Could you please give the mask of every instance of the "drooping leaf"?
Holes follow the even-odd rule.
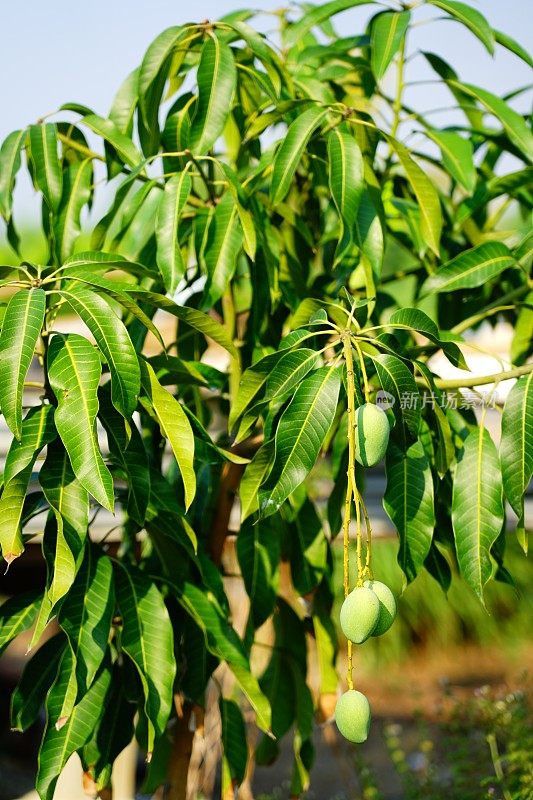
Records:
[[[175,457],[180,470],[185,492],[185,504],[187,509],[193,501],[196,491],[196,475],[194,469],[194,437],[189,420],[178,400],[165,389],[159,382],[151,365],[145,361],[143,368],[143,386],[149,398],[160,425],[162,432],[167,438]]]
[[[478,101],[501,122],[509,138],[523,154],[527,161],[533,163],[533,135],[527,126],[522,116],[511,108],[505,101],[488,91],[474,85],[452,80],[448,82],[452,87],[458,89]]]
[[[455,19],[471,30],[474,34],[483,44],[490,54],[494,55],[494,33],[486,19],[478,10],[465,3],[454,0],[427,0],[433,5],[441,9],[446,12]]]
[[[59,624],[67,636],[74,660],[78,698],[82,697],[92,684],[106,654],[112,619],[115,611],[115,599],[112,564],[108,556],[98,552],[94,546],[90,545],[85,548],[84,559],[79,569],[72,587],[62,604],[59,615]]]
[[[55,515],[57,524],[56,547],[53,576],[48,592],[53,607],[70,589],[74,580],[87,534],[89,511],[89,499],[87,491],[75,477],[71,467],[67,451],[60,442],[48,446],[47,457],[39,473],[39,480],[45,496]]]
[[[18,635],[32,626],[39,609],[42,597],[42,593],[32,592],[18,594],[4,601],[0,607],[0,655],[12,640]]]
[[[453,259],[446,263],[426,279],[421,288],[421,296],[464,289],[474,288],[483,284],[500,274],[504,270],[516,264],[508,247],[501,242],[495,241],[483,243],[461,253]]]
[[[504,408],[502,419],[502,434],[500,446],[500,460],[504,491],[506,497],[519,519],[519,525],[523,524],[524,510],[524,494],[531,480],[533,473],[533,373],[520,377],[509,393]]]
[[[309,139],[325,118],[327,111],[314,105],[300,114],[291,124],[277,152],[274,160],[271,186],[270,190],[272,202],[275,205],[283,200],[288,192],[297,168]]]
[[[219,703],[222,727],[221,731],[223,751],[223,772],[227,768],[228,776],[228,782],[232,790],[244,780],[248,758],[248,753],[245,723],[240,709],[237,702],[220,697]]]
[[[171,710],[173,695],[173,687],[176,670],[173,647],[173,631],[168,612],[160,592],[150,578],[138,569],[123,563],[117,566],[115,574],[116,595],[122,620],[121,649],[135,664],[143,689],[145,699],[144,710],[148,720],[148,752],[152,753],[155,737],[163,733]]]
[[[288,48],[297,44],[314,27],[319,26],[323,23],[329,20],[336,14],[359,5],[368,4],[373,0],[331,0],[331,2],[323,3],[308,7],[308,10],[295,23],[290,25],[285,32],[285,42]]]
[[[13,439],[11,443],[5,460],[4,475],[4,483],[8,484],[15,476],[29,465],[34,463],[37,456],[43,447],[53,441],[57,435],[54,424],[54,408],[51,404],[31,407],[22,423],[22,435],[20,441]]]
[[[468,370],[468,366],[460,349],[456,343],[452,341],[448,341],[440,332],[437,326],[429,316],[419,309],[411,308],[400,308],[392,314],[389,320],[389,324],[399,329],[410,329],[422,334],[430,340],[441,347],[444,353],[453,365],[463,369]]]
[[[210,308],[222,297],[235,271],[237,263],[237,257],[243,241],[242,227],[239,220],[238,207],[231,193],[226,192],[216,207],[213,217],[209,226],[205,255],[205,262],[208,275],[203,304],[204,308]]]
[[[55,225],[54,232],[55,247],[58,259],[61,263],[70,256],[81,230],[80,214],[83,208],[91,199],[93,172],[91,159],[86,159],[72,164],[64,174],[62,197]]]
[[[163,76],[163,86],[166,76],[165,72],[174,49],[183,34],[183,29],[178,26],[172,26],[161,32],[150,44],[143,58],[138,77],[138,92],[140,109],[146,124],[150,123],[151,115],[150,110],[153,105],[158,106],[162,94],[161,75]]]
[[[89,127],[94,133],[100,136],[114,148],[122,161],[131,167],[139,166],[142,162],[142,156],[130,138],[120,131],[113,121],[94,114],[83,116],[83,123]]]
[[[471,430],[463,444],[462,456],[457,465],[453,483],[452,518],[458,563],[462,576],[483,603],[483,589],[492,574],[492,565],[490,551],[502,528],[504,513],[502,494],[502,477],[496,448],[487,428],[479,427]]]
[[[371,58],[372,70],[375,76],[379,80],[383,77],[392,60],[400,47],[410,22],[410,11],[392,12],[386,11],[376,15],[371,22],[370,30],[371,48]]]
[[[251,609],[251,617],[254,629],[259,628],[271,614],[276,602],[279,579],[279,564],[281,548],[279,532],[274,522],[270,519],[261,521],[255,525],[249,524],[241,526],[236,545],[237,555],[246,590],[250,599]]]
[[[380,278],[384,252],[384,235],[380,219],[368,190],[364,190],[361,199],[353,231],[354,241],[371,268],[375,282]]]
[[[157,263],[162,275],[166,290],[173,296],[179,283],[185,272],[186,266],[182,254],[179,241],[179,225],[181,213],[187,201],[191,188],[191,179],[187,171],[174,176],[166,183],[164,191],[159,202],[156,223]]]
[[[327,541],[325,537],[322,522],[312,502],[307,498],[298,510],[291,528],[291,540],[290,561],[292,581],[295,589],[301,596],[306,595],[316,588],[326,573],[327,565]]]
[[[0,372],[2,376],[0,383],[0,407],[7,424],[17,439],[21,439],[22,413],[22,400],[24,384],[33,356],[37,341],[43,325],[46,305],[46,295],[42,288],[33,288],[19,290],[11,297],[4,316],[0,340]]]
[[[523,306],[519,310],[514,330],[513,340],[511,346],[511,360],[513,364],[520,365],[533,353],[533,291],[526,296]]]
[[[81,317],[93,335],[108,364],[111,375],[112,397],[113,404],[126,419],[130,418],[136,407],[140,388],[140,370],[137,356],[126,328],[105,299],[85,287],[78,285],[61,292],[75,312]]]
[[[25,666],[20,680],[12,696],[11,703],[11,727],[20,732],[27,730],[36,720],[45,702],[46,696],[57,674],[59,662],[63,654],[66,642],[61,634],[56,634],[41,646]]]
[[[496,42],[507,49],[525,62],[529,66],[533,68],[533,59],[527,50],[509,35],[503,32],[499,31],[493,29],[494,36]]]
[[[47,700],[47,725],[39,753],[39,765],[36,780],[36,788],[42,800],[52,800],[57,780],[66,763],[72,754],[83,747],[89,738],[104,709],[103,703],[111,680],[110,664],[103,664],[97,677],[88,691],[74,708],[67,721],[57,730],[56,723],[60,716],[66,691],[70,680],[72,659],[68,648],[64,653],[57,679],[50,691]]]
[[[364,187],[364,167],[362,153],[354,137],[347,132],[339,128],[335,128],[328,136],[329,182],[332,197],[341,220],[341,234],[336,251],[336,261],[340,260],[352,241],[352,231],[357,219],[358,211]]]
[[[8,566],[23,553],[24,549],[21,526],[24,502],[32,472],[33,465],[31,464],[22,470],[4,486],[0,499],[0,517],[2,521],[0,528],[0,546],[2,555]]]
[[[0,149],[0,213],[7,223],[11,218],[12,208],[12,198],[16,177],[21,165],[21,151],[26,135],[26,130],[16,130],[9,134],[3,142]]]
[[[103,506],[112,511],[114,503],[113,481],[100,453],[96,431],[96,418],[98,410],[97,391],[101,373],[101,363],[97,351],[89,341],[78,334],[56,334],[51,338],[48,354],[48,373],[50,384],[58,402],[54,419],[56,427],[70,460],[75,476],[86,490]]]
[[[414,160],[405,146],[392,137],[388,138],[396,153],[411,185],[419,206],[422,236],[432,250],[438,257],[442,224],[442,214],[438,194],[433,184],[426,174]]]
[[[62,170],[58,155],[57,126],[53,123],[44,123],[29,126],[29,140],[31,159],[34,170],[34,179],[37,187],[42,193],[51,211],[57,211],[61,200],[62,192]]]
[[[398,557],[398,562],[403,571],[408,582],[413,581],[423,565],[431,546],[435,521],[432,475],[427,457],[420,441],[416,441],[404,453],[393,444],[389,450],[386,463],[387,485],[383,500],[385,510],[398,531],[400,542]]]
[[[464,188],[468,194],[472,194],[475,189],[477,177],[475,165],[473,159],[473,146],[471,141],[452,131],[445,130],[441,131],[430,129],[425,132],[440,148],[443,164],[452,177]]]
[[[201,155],[207,152],[215,143],[223,131],[231,105],[236,83],[236,70],[232,51],[230,47],[220,40],[216,34],[210,34],[203,46],[197,74],[198,88],[198,102],[190,133],[190,148],[195,155]]]
[[[289,405],[282,415],[276,431],[275,440],[275,458],[272,470],[266,483],[260,491],[259,500],[261,512],[265,517],[278,510],[284,500],[300,485],[314,465],[335,413],[340,387],[340,374],[337,368],[321,367],[302,381]]]
[[[264,482],[273,463],[275,451],[274,446],[274,441],[272,440],[266,443],[258,450],[253,459],[246,469],[240,483],[239,492],[241,508],[241,520],[242,522],[259,509],[258,493],[260,485]]]
[[[417,438],[420,425],[420,412],[419,391],[413,376],[411,372],[405,364],[395,356],[388,354],[380,354],[373,359],[380,382],[384,390],[390,393],[394,398],[393,410],[399,421],[402,430],[404,443],[408,441],[409,436]],[[405,402],[406,398],[410,402]]]

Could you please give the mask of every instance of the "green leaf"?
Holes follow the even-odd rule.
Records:
[[[130,418],[136,407],[140,388],[140,370],[137,356],[127,330],[107,301],[94,292],[82,286],[76,286],[61,292],[72,308],[81,318],[93,335],[108,364],[111,373],[112,401],[114,406],[126,419]]]
[[[154,99],[154,89],[159,82],[161,74],[166,78],[166,71],[173,52],[183,33],[183,28],[179,26],[172,26],[161,32],[150,44],[143,58],[138,77],[138,85],[139,105],[146,124],[150,121],[150,107],[155,99],[157,105],[161,96],[162,90],[157,92]]]
[[[119,88],[114,97],[108,116],[120,132],[130,137],[133,119],[138,100],[138,94],[137,90],[138,82],[139,69],[137,68],[128,75]]]
[[[517,264],[508,247],[501,242],[495,241],[489,241],[462,252],[452,260],[446,263],[426,279],[421,288],[420,295],[424,296],[432,294],[473,288],[483,285],[506,269]]]
[[[67,452],[75,475],[85,489],[104,507],[112,511],[114,503],[113,481],[100,453],[96,431],[96,418],[98,410],[97,391],[101,373],[101,362],[96,350],[87,339],[77,334],[54,334],[51,340],[48,353],[48,373],[50,384],[58,402],[55,414],[55,425]]]
[[[244,780],[248,758],[248,752],[246,730],[244,720],[240,709],[236,702],[220,697],[219,704],[222,727],[221,734],[222,740],[224,764],[229,773],[231,787],[239,786]]]
[[[168,612],[160,592],[150,578],[138,569],[127,564],[123,563],[118,565],[115,574],[117,600],[122,620],[121,649],[135,664],[142,684],[145,701],[144,708],[148,721],[148,752],[152,752],[155,738],[164,732],[172,706],[176,665],[174,656],[173,631]]]
[[[386,512],[397,529],[400,541],[398,556],[398,562],[406,577],[407,582],[411,582],[419,572],[430,550],[435,522],[433,481],[428,460],[419,439],[404,452],[392,444],[388,453],[386,463],[387,485],[383,500],[383,504]]]
[[[507,105],[502,99],[482,88],[469,84],[462,83],[451,79],[448,83],[454,88],[458,89],[477,100],[492,114],[501,122],[511,142],[515,144],[528,162],[533,162],[533,136],[522,116]]]
[[[262,445],[257,452],[251,462],[247,467],[241,480],[239,488],[239,493],[241,509],[241,519],[242,523],[246,519],[259,508],[258,493],[260,485],[264,482],[273,463],[274,459],[275,449],[274,441],[273,440]]]
[[[21,165],[21,152],[26,136],[26,130],[16,130],[9,134],[3,142],[0,151],[0,213],[7,223],[11,218],[12,208],[12,198],[16,177]]]
[[[91,158],[71,164],[64,174],[62,199],[59,208],[54,230],[54,239],[58,258],[61,263],[70,256],[81,231],[80,215],[83,208],[91,199],[93,178],[93,171]]]
[[[442,225],[442,217],[439,198],[438,194],[433,184],[426,174],[413,159],[405,146],[392,137],[388,138],[397,155],[411,185],[419,206],[422,236],[432,251],[439,257],[439,247]]]
[[[291,402],[280,419],[275,436],[275,458],[272,470],[266,483],[258,495],[261,513],[266,516],[276,512],[283,502],[303,481],[314,465],[335,413],[340,389],[340,373],[337,368],[323,367],[315,371],[300,384]]]
[[[55,408],[51,405],[33,406],[28,412],[22,423],[22,435],[20,441],[13,439],[11,443],[5,460],[4,475],[4,483],[8,484],[15,476],[29,465],[34,464],[36,457],[43,447],[53,441],[57,435],[53,421]]]
[[[197,73],[198,89],[198,101],[194,118],[192,123],[190,137],[190,148],[195,155],[200,155],[205,153],[211,148],[222,133],[230,110],[236,85],[236,70],[232,50],[215,35],[211,33],[203,46]]]
[[[463,369],[468,370],[468,366],[461,351],[455,342],[446,340],[441,334],[437,326],[429,316],[419,309],[409,308],[401,308],[394,312],[389,319],[388,324],[396,328],[412,330],[421,333],[431,341],[438,345],[453,365]]]
[[[384,236],[381,222],[368,190],[364,190],[361,199],[353,232],[354,242],[358,247],[371,268],[375,282],[380,278],[384,254]]]
[[[83,123],[89,127],[93,132],[100,136],[114,148],[122,161],[131,167],[139,166],[143,160],[141,154],[128,136],[121,132],[117,126],[109,119],[104,118],[93,114],[83,116]]]
[[[71,467],[67,452],[60,443],[56,442],[48,447],[46,459],[39,473],[39,480],[45,496],[56,517],[57,526],[56,547],[53,575],[48,594],[53,607],[70,589],[74,580],[87,534],[89,514],[89,499],[87,491],[75,477]]]
[[[159,382],[151,365],[145,361],[143,368],[143,385],[153,407],[163,433],[168,440],[173,452],[180,470],[185,492],[185,504],[187,510],[195,497],[196,490],[196,475],[194,469],[194,437],[190,423],[178,400],[165,389]]]
[[[373,358],[379,380],[384,390],[390,393],[394,398],[394,413],[399,419],[403,433],[404,444],[409,438],[408,431],[412,437],[417,438],[420,425],[420,403],[418,402],[419,392],[412,373],[406,365],[395,356],[387,354],[381,354]],[[415,399],[413,403],[404,403],[406,397]]]
[[[28,729],[37,720],[39,713],[45,702],[47,694],[57,674],[59,662],[63,655],[65,645],[64,636],[56,634],[42,645],[25,666],[21,677],[11,699],[11,723],[12,729],[22,732]]]
[[[443,166],[456,181],[471,195],[475,190],[477,179],[477,175],[473,157],[473,146],[471,141],[452,131],[438,131],[430,129],[425,131],[426,135],[434,141],[440,148]]]
[[[364,187],[364,165],[361,151],[355,139],[346,131],[336,127],[328,136],[329,184],[331,194],[341,220],[341,233],[335,255],[335,262],[340,261],[352,241],[352,231],[356,221]]]
[[[302,506],[298,510],[291,528],[291,541],[290,560],[292,580],[295,590],[302,596],[306,595],[316,588],[326,573],[327,565],[327,541],[324,534],[322,523],[312,502],[307,497]]]
[[[325,118],[327,111],[314,105],[300,114],[290,125],[286,135],[278,149],[273,164],[272,180],[270,190],[272,203],[275,205],[283,200],[289,191],[295,173],[309,139]]]
[[[69,718],[58,730],[56,724],[60,717],[64,699],[70,680],[72,660],[68,649],[63,657],[57,681],[50,690],[47,700],[47,725],[39,754],[39,765],[36,780],[36,788],[42,800],[52,800],[57,780],[70,756],[82,748],[89,738],[103,710],[103,705],[111,679],[111,672],[109,664],[104,664],[97,677],[88,691],[74,708]]]
[[[36,187],[41,191],[51,211],[57,211],[61,200],[62,192],[62,170],[58,155],[57,126],[53,123],[43,123],[29,126],[29,143]]]
[[[494,43],[495,45],[494,33],[486,19],[477,9],[473,8],[465,3],[454,0],[427,0],[433,5],[441,9],[446,12],[455,19],[471,30],[474,34],[483,44],[490,54],[494,56]]]
[[[533,291],[528,293],[521,308],[519,309],[517,319],[514,328],[514,333],[511,348],[511,360],[514,365],[522,365],[533,351]]]
[[[74,660],[78,697],[82,697],[92,684],[99,669],[105,658],[115,606],[115,599],[112,564],[111,560],[91,544],[85,548],[84,558],[71,589],[62,604],[59,614],[59,624],[67,636]]]
[[[499,44],[507,49],[525,62],[529,66],[533,68],[533,59],[527,50],[520,45],[519,43],[506,33],[495,30],[493,30],[495,41]]]
[[[18,290],[11,298],[4,316],[2,330],[0,336],[0,372],[2,376],[0,383],[0,406],[7,424],[17,439],[22,437],[22,401],[24,384],[44,321],[46,298],[45,292],[40,288]]]
[[[452,518],[458,562],[461,574],[483,603],[483,588],[493,573],[490,551],[502,528],[504,517],[502,489],[502,478],[497,450],[489,433],[483,426],[470,431],[463,445],[462,456],[458,462],[454,478],[452,504]]]
[[[331,2],[306,6],[306,13],[301,15],[297,22],[289,26],[284,33],[284,39],[285,43],[288,48],[292,47],[299,43],[312,28],[320,25],[327,21],[336,14],[359,5],[368,4],[373,0],[332,0]]]
[[[0,545],[3,557],[9,566],[13,561],[21,555],[24,550],[24,544],[22,538],[21,525],[23,510],[23,506],[32,472],[33,465],[31,464],[17,474],[3,489],[0,499],[0,518],[2,522],[0,529]]]
[[[173,296],[186,269],[179,242],[179,228],[180,216],[188,199],[192,183],[188,172],[184,171],[174,176],[166,183],[164,191],[159,202],[156,220],[157,261],[166,289]]]
[[[520,377],[509,393],[504,408],[502,419],[502,433],[500,447],[500,461],[505,495],[520,521],[524,518],[524,494],[531,480],[533,473],[533,373]]]
[[[250,614],[254,629],[259,628],[271,614],[276,602],[279,583],[279,564],[281,552],[281,545],[279,533],[276,523],[271,520],[262,520],[254,525],[250,524],[242,525],[237,538],[236,545],[237,555],[246,590],[250,600],[251,607]]]
[[[372,71],[378,81],[382,78],[395,55],[400,47],[410,22],[410,11],[397,12],[386,11],[375,15],[370,24],[371,58]]]
[[[4,601],[0,606],[0,655],[12,640],[17,636],[31,627],[35,620],[42,598],[42,593],[38,594],[33,591],[15,595],[15,596]]]
[[[238,207],[230,192],[226,192],[217,205],[209,228],[205,254],[205,260],[208,276],[205,291],[204,307],[211,308],[221,298],[234,274],[237,263],[237,257],[242,245],[243,238],[242,227],[239,221]]]

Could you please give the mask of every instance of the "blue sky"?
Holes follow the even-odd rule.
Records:
[[[0,68],[2,76],[2,114],[0,118],[0,140],[12,130],[33,121],[67,101],[78,101],[93,107],[98,113],[105,113],[120,82],[140,61],[149,42],[165,27],[193,20],[216,17],[246,5],[246,0],[195,0],[189,3],[182,0],[91,0],[87,4],[67,0],[32,0],[25,2],[5,2],[2,12],[3,37],[0,52]],[[492,60],[480,44],[453,22],[444,22],[437,25],[422,25],[414,29],[410,44],[442,54],[455,66],[461,77],[498,93],[531,82],[531,72],[525,64],[499,48],[496,59]],[[495,27],[515,37],[529,50],[533,49],[533,30],[530,4],[524,0],[492,0],[476,5]],[[359,33],[372,10],[370,6],[363,6],[337,17],[341,34]],[[425,85],[411,91],[410,99],[429,106],[434,98],[431,86]],[[255,0],[253,7],[271,11],[283,4],[280,0]],[[412,79],[430,76],[422,71],[422,61],[415,58],[410,69]],[[260,23],[264,30],[273,25],[273,18],[263,17]],[[440,16],[438,9],[428,7],[430,16]],[[428,9],[423,9],[418,16],[428,16]],[[517,107],[526,108],[524,98]]]

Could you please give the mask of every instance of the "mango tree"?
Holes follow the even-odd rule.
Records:
[[[21,567],[26,542],[40,530],[47,581],[0,606],[0,648],[31,627],[30,657],[12,700],[11,727],[23,731],[47,710],[36,784],[41,800],[51,800],[59,774],[72,753],[78,753],[94,792],[108,792],[113,760],[134,736],[148,761],[146,792],[168,782],[169,797],[183,797],[188,766],[172,770],[172,759],[215,671],[230,670],[236,687],[221,697],[223,797],[231,797],[244,776],[248,757],[242,708],[252,708],[261,736],[254,757],[262,764],[275,760],[283,736],[292,735],[294,751],[293,797],[308,786],[315,711],[328,715],[338,687],[336,626],[331,619],[333,552],[337,535],[343,536],[345,593],[367,598],[369,620],[349,616],[348,688],[353,691],[352,644],[389,627],[395,603],[379,585],[380,567],[372,557],[372,523],[365,505],[364,474],[385,457],[384,507],[398,533],[398,560],[407,585],[426,569],[445,591],[457,571],[481,600],[488,580],[513,581],[505,566],[506,501],[518,519],[517,533],[525,550],[524,495],[533,469],[533,284],[530,276],[533,137],[523,116],[511,107],[520,90],[504,99],[458,75],[442,55],[410,50],[411,29],[422,12],[436,38],[443,20],[468,28],[474,45],[493,53],[503,47],[531,66],[531,58],[513,38],[494,30],[479,11],[455,0],[413,3],[336,1],[276,13],[279,30],[269,38],[256,30],[252,10],[170,28],[156,37],[104,116],[76,102],[8,136],[1,147],[0,208],[14,257],[1,268],[0,408],[12,438],[5,462],[0,500],[0,547],[11,574]],[[516,330],[508,362],[496,374],[472,375],[465,360],[464,333],[504,318]],[[47,252],[41,264],[29,260],[12,211],[15,182],[25,169],[42,200],[41,225]],[[235,549],[250,607],[243,635],[233,627],[221,559],[236,501],[241,515]],[[406,102],[403,89],[423,62],[448,93],[458,121],[448,126]],[[476,389],[517,378],[504,406],[500,449],[470,400]],[[314,500],[312,469],[323,454],[333,487],[325,509]],[[365,29],[335,28],[335,15],[360,4],[370,7]],[[257,673],[256,631],[270,620],[274,633],[266,668]],[[344,729],[349,738],[365,737],[370,712],[356,692],[361,723]],[[309,687],[308,652],[317,649],[321,685],[314,695]],[[457,377],[438,377],[435,355],[457,368]],[[348,580],[352,538],[356,581]],[[98,523],[115,515],[103,537]],[[290,574],[290,591],[279,582]],[[36,649],[46,631],[55,633]]]

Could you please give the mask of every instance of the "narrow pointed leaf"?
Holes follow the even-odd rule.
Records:
[[[178,284],[185,272],[186,266],[182,254],[179,241],[179,223],[181,213],[187,201],[191,189],[192,181],[187,171],[174,176],[166,183],[164,191],[159,202],[156,221],[157,261],[166,289],[172,296],[175,292]]]
[[[382,387],[394,397],[395,401],[393,409],[398,418],[402,429],[404,429],[403,438],[405,444],[411,436],[417,438],[420,425],[420,404],[418,400],[419,392],[412,373],[404,363],[394,355],[382,354],[374,358],[375,367]],[[415,402],[406,405],[403,400],[406,396],[413,397]]]
[[[257,452],[252,461],[247,467],[241,480],[239,488],[239,493],[241,509],[241,520],[242,522],[259,509],[258,493],[260,485],[265,482],[274,460],[275,450],[274,441],[272,440],[263,445]]]
[[[70,589],[74,580],[87,534],[89,514],[89,497],[87,491],[76,478],[72,470],[67,452],[59,441],[48,447],[47,457],[39,474],[39,480],[45,496],[56,517],[57,526],[56,547],[53,576],[48,592],[53,607]]]
[[[29,141],[31,158],[34,170],[34,177],[37,188],[42,192],[51,211],[57,211],[61,201],[62,191],[62,170],[58,155],[57,126],[53,123],[42,123],[44,124],[31,125],[29,129]]]
[[[431,341],[440,346],[445,354],[453,365],[463,369],[468,370],[468,366],[461,351],[456,343],[443,338],[437,326],[429,316],[419,309],[411,308],[401,308],[394,312],[389,319],[389,324],[395,328],[404,329],[410,329],[421,333]]]
[[[32,407],[22,422],[22,435],[20,441],[13,439],[6,456],[4,472],[4,483],[8,484],[16,475],[30,464],[34,463],[37,456],[43,447],[53,441],[57,435],[53,420],[54,414],[54,408],[51,404]]]
[[[219,704],[222,727],[221,732],[224,762],[229,774],[230,784],[232,788],[241,784],[244,779],[248,758],[247,738],[245,725],[241,710],[235,701],[230,700],[220,697]]]
[[[208,276],[203,304],[205,308],[210,308],[221,298],[234,274],[237,263],[237,257],[242,245],[243,238],[242,227],[239,220],[238,207],[231,193],[227,192],[217,205],[209,230],[205,256],[205,260]]]
[[[495,241],[489,241],[463,252],[453,259],[442,266],[433,274],[428,277],[421,288],[421,296],[478,287],[497,276],[504,270],[515,265],[515,260],[507,246],[501,242]]]
[[[281,545],[279,532],[271,520],[263,520],[254,525],[249,524],[241,526],[237,539],[237,555],[247,594],[250,598],[251,610],[251,617],[254,629],[259,628],[271,614],[276,603],[279,580],[279,564],[281,552]]]
[[[372,70],[378,81],[382,78],[395,55],[398,51],[410,22],[410,11],[394,12],[386,11],[375,16],[371,22],[370,32],[371,42],[371,58]]]
[[[0,518],[3,522],[0,526],[0,546],[2,555],[8,566],[23,553],[24,549],[21,526],[24,502],[32,472],[33,465],[31,464],[17,474],[3,489],[0,499]]]
[[[346,131],[336,128],[328,135],[329,183],[331,194],[341,220],[341,234],[336,252],[336,261],[341,259],[351,242],[352,238],[352,231],[357,219],[357,215],[364,187],[364,165],[361,151],[355,139]]]
[[[91,114],[83,117],[83,123],[89,127],[93,132],[100,136],[114,148],[122,161],[131,167],[135,167],[141,164],[143,160],[140,153],[130,138],[120,131],[118,127],[109,119],[106,119],[97,115]]]
[[[502,478],[497,450],[489,433],[485,428],[481,427],[471,431],[464,442],[462,458],[458,462],[454,478],[452,505],[452,519],[458,563],[463,577],[483,603],[483,589],[492,574],[493,567],[490,555],[491,548],[501,532],[504,516],[502,493]]]
[[[127,330],[122,322],[103,297],[84,287],[78,285],[61,293],[68,301],[70,305],[86,324],[94,337],[108,364],[111,373],[112,399],[114,406],[128,420],[136,408],[140,387],[140,369],[136,353]]]
[[[473,146],[471,141],[452,131],[445,131],[427,130],[426,134],[440,147],[443,164],[450,174],[469,194],[473,194],[476,184],[477,176],[473,158]]]
[[[174,26],[166,29],[159,34],[149,46],[143,58],[138,77],[138,91],[140,108],[146,123],[149,119],[149,109],[152,90],[162,72],[168,64],[173,51],[180,39],[183,29],[179,26]]]
[[[184,487],[186,510],[191,505],[196,492],[196,475],[194,469],[194,437],[190,423],[180,404],[159,382],[150,364],[144,363],[143,386],[149,397],[163,433],[169,442],[179,467]]]
[[[47,694],[57,675],[59,662],[63,654],[66,643],[63,635],[55,635],[44,643],[37,651],[25,666],[20,680],[12,696],[11,703],[11,725],[13,729],[22,732],[34,724],[45,702]]]
[[[55,413],[55,424],[69,457],[75,475],[85,489],[103,506],[112,511],[114,502],[113,481],[100,453],[96,431],[96,418],[98,410],[97,391],[101,373],[101,362],[96,350],[87,339],[77,334],[55,334],[51,339],[48,355],[48,367],[50,384],[59,403]]]
[[[64,173],[63,191],[61,203],[59,207],[54,235],[57,254],[59,261],[63,262],[71,255],[78,237],[81,231],[81,225],[80,218],[82,209],[91,200],[93,173],[91,158],[80,162],[74,162]]]
[[[115,605],[112,563],[107,556],[98,552],[94,546],[86,547],[83,561],[72,587],[62,604],[59,615],[59,624],[67,636],[75,664],[78,697],[82,697],[91,685],[105,657]]]
[[[529,67],[533,68],[533,59],[527,50],[509,35],[501,31],[493,30],[495,41],[499,44],[504,47],[526,63]]]
[[[393,138],[389,137],[390,142],[396,153],[411,185],[419,206],[421,226],[421,233],[431,250],[438,256],[442,223],[442,217],[439,196],[432,182],[421,168],[413,159],[405,146]]]
[[[533,473],[533,373],[521,377],[512,388],[505,403],[502,419],[502,434],[500,446],[500,460],[505,496],[520,520],[524,514],[524,494],[531,480]]]
[[[0,606],[0,655],[12,640],[17,636],[32,626],[34,622],[40,606],[42,595],[35,592],[29,592],[16,595],[4,601]]]
[[[2,377],[0,384],[0,407],[7,424],[17,439],[21,439],[22,415],[22,401],[24,382],[32,360],[37,341],[43,325],[46,303],[46,293],[40,288],[22,289],[11,297],[4,316],[2,330],[0,336],[0,373]]]
[[[494,48],[495,40],[493,31],[486,19],[478,10],[465,3],[454,0],[427,0],[433,5],[441,9],[446,12],[455,19],[471,30],[474,34],[483,44],[490,54],[494,55]]]
[[[198,100],[195,116],[192,123],[190,137],[190,148],[194,154],[200,155],[206,153],[215,143],[223,131],[231,106],[236,84],[236,70],[232,51],[228,45],[223,42],[215,35],[210,35],[203,46],[197,74],[198,88]]]
[[[274,160],[271,187],[270,191],[272,202],[275,205],[283,200],[289,191],[295,173],[309,139],[325,118],[327,111],[314,105],[302,113],[291,123],[286,135],[278,149]]]
[[[309,7],[305,14],[300,17],[297,22],[289,26],[285,33],[284,39],[287,47],[291,47],[297,44],[313,27],[318,26],[329,20],[334,15],[358,5],[369,4],[373,0],[331,0],[331,2],[317,4]]]
[[[160,593],[149,577],[136,568],[125,564],[118,566],[115,576],[117,599],[122,620],[121,648],[135,664],[142,684],[145,699],[144,710],[148,719],[148,752],[152,751],[155,738],[163,733],[171,710],[173,695],[173,687],[176,668],[173,647],[173,631],[167,609]]]
[[[47,726],[39,754],[39,765],[36,780],[36,788],[42,800],[52,800],[57,780],[65,765],[72,754],[83,747],[88,740],[104,709],[104,702],[111,678],[110,665],[104,665],[89,690],[74,708],[68,720],[58,731],[54,725],[61,712],[65,693],[70,677],[70,672],[60,667],[58,679],[50,691],[47,700]],[[62,665],[70,651],[66,650]]]
[[[305,378],[298,388],[291,402],[280,419],[275,436],[276,447],[274,464],[266,484],[260,492],[259,499],[261,513],[267,516],[277,511],[283,502],[303,481],[314,465],[335,413],[340,389],[340,374],[338,368],[324,367],[317,370]]]
[[[21,165],[21,151],[26,135],[26,130],[16,130],[9,134],[3,142],[0,151],[0,213],[7,223],[11,218],[12,208],[12,198],[16,177]]]
[[[398,562],[405,575],[408,583],[414,580],[424,563],[430,549],[435,523],[433,482],[429,463],[421,442],[417,441],[403,452],[393,444],[390,449],[386,460],[387,485],[383,500],[384,509],[397,529],[400,541],[398,556]]]

